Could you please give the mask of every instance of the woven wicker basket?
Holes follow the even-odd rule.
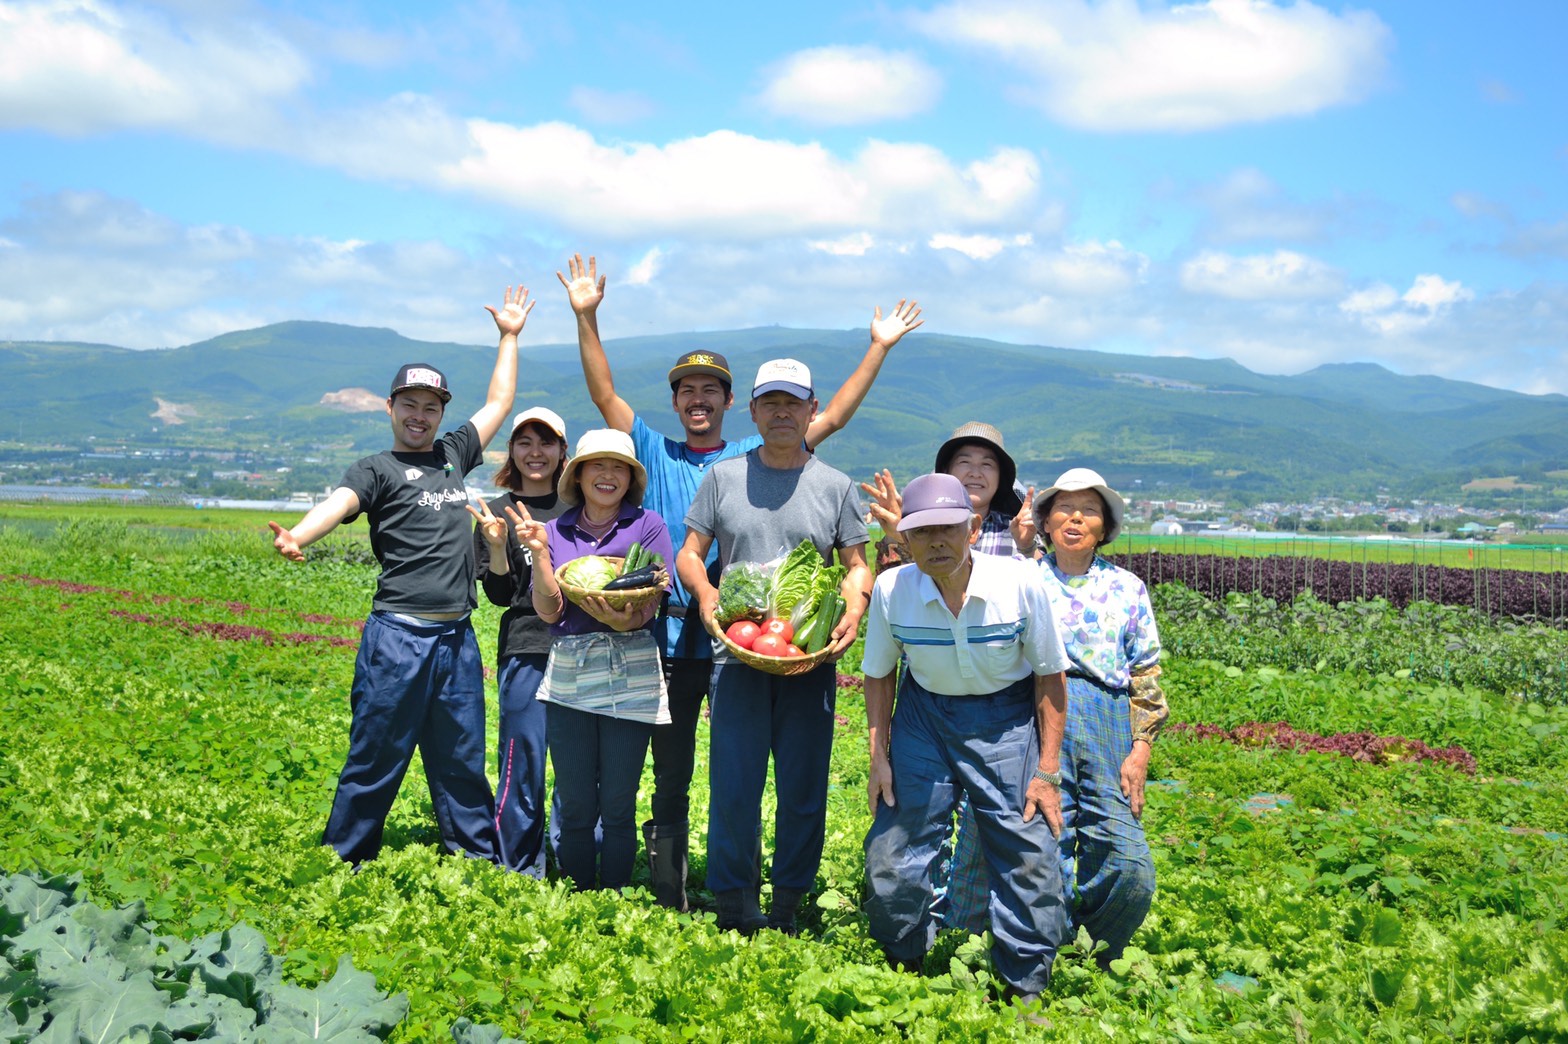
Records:
[[[570,562],[556,569],[556,581],[565,597],[575,605],[582,606],[584,598],[591,596],[604,597],[612,609],[641,608],[658,601],[664,595],[664,587],[660,585],[611,591],[585,589],[569,584],[561,579],[561,572]],[[606,560],[613,563],[619,568],[624,562],[624,558],[607,556]]]
[[[828,649],[800,657],[778,657],[759,654],[736,645],[720,630],[715,621],[710,623],[708,630],[714,637],[722,642],[731,655],[740,662],[763,672],[779,676],[795,676],[808,673],[831,659]]]

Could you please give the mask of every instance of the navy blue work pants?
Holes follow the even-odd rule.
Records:
[[[374,858],[380,850],[385,821],[417,745],[422,756],[433,808],[444,844],[449,850],[491,860],[497,857],[494,799],[485,771],[485,717],[482,664],[469,618],[439,623],[414,623],[377,610],[367,618],[358,654],[351,694],[352,717],[349,748],[322,841],[354,865]]]
[[[835,724],[836,677],[834,664],[825,664],[803,675],[787,677],[770,675],[733,660],[715,664],[710,694],[710,810],[707,852],[707,886],[715,892],[754,888],[756,881],[755,854],[770,753],[772,757],[776,798],[774,855],[771,876],[774,887],[808,892],[814,887],[824,845],[828,775]]]

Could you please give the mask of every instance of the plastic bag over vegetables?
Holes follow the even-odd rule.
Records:
[[[748,619],[760,622],[767,618],[770,578],[773,570],[771,565],[747,562],[732,562],[723,570],[719,585],[719,599],[715,617],[721,627],[726,628],[737,620]]]

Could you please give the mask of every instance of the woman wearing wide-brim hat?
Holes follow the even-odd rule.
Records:
[[[554,571],[583,555],[624,557],[634,542],[671,563],[674,554],[665,522],[655,513],[640,507],[648,480],[628,434],[611,428],[585,432],[557,482],[557,494],[568,510],[546,524],[533,519],[527,511],[506,511],[533,559],[532,598],[537,615],[549,625],[553,641],[537,699],[546,704],[548,744],[559,805],[558,868],[580,889],[628,886],[637,850],[636,797],[654,724],[669,723],[667,696],[657,649],[650,630],[657,602],[614,608],[603,596],[584,597],[582,606],[566,601]],[[602,822],[602,844],[595,846],[595,827]]]
[[[1014,557],[1033,557],[1036,552],[1033,522],[1024,507],[1027,497],[1018,494],[1016,461],[1005,451],[1002,433],[990,424],[972,420],[959,426],[937,451],[933,471],[956,476],[964,485],[974,509],[981,517],[981,529],[971,548],[975,552]],[[890,471],[885,469],[859,487],[871,497],[871,512],[885,534],[877,553],[878,570],[911,561],[897,527],[901,512],[901,496]]]
[[[1126,501],[1093,469],[1074,467],[1032,497],[1032,514],[1048,551],[1039,564],[1071,666],[1068,671],[1068,712],[1061,754],[1062,834],[1058,840],[1067,905],[1075,925],[1108,947],[1098,955],[1102,965],[1118,957],[1147,914],[1155,887],[1154,867],[1141,822],[1150,750],[1169,712],[1159,681],[1161,648],[1147,587],[1136,575],[1109,562],[1097,552],[1123,529]],[[973,831],[961,820],[948,899],[947,925],[984,929],[987,885]]]

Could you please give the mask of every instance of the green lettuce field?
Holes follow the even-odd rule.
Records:
[[[370,1040],[932,1040],[1543,1040],[1568,1037],[1568,703],[1560,683],[1568,632],[1432,606],[1205,599],[1177,586],[1157,590],[1174,724],[1155,749],[1146,824],[1160,879],[1152,913],[1123,959],[1101,973],[1081,940],[1060,955],[1045,1006],[1052,1028],[1027,1027],[994,1000],[984,941],[944,935],[921,977],[887,970],[859,912],[866,810],[864,708],[852,676],[840,691],[826,857],[801,937],[718,933],[709,912],[678,916],[655,907],[647,891],[579,894],[442,853],[417,764],[392,812],[384,856],[355,874],[317,843],[347,740],[347,690],[375,570],[361,537],[332,537],[301,567],[274,557],[260,517],[228,521],[0,508],[0,1015],[0,1040]],[[490,664],[496,615],[485,606],[475,624]],[[702,881],[702,835],[693,838],[694,881]],[[696,787],[694,819],[705,821],[706,786]]]

